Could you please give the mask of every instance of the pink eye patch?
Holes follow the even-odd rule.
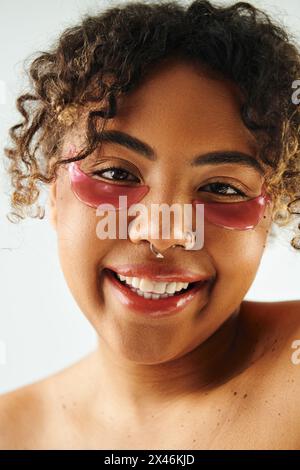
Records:
[[[271,202],[271,198],[265,193],[264,186],[261,193],[259,196],[258,196],[249,200],[231,203],[207,201],[203,201],[200,199],[193,200],[193,204],[204,203],[204,218],[215,225],[230,229],[245,230],[254,228],[260,221],[264,214],[267,204]]]
[[[113,205],[115,209],[122,209],[119,198],[121,196],[127,196],[127,204],[124,208],[128,207],[140,201],[149,191],[149,186],[145,185],[136,186],[106,182],[92,177],[83,172],[79,167],[78,162],[71,162],[68,166],[69,177],[72,190],[75,195],[80,201],[89,206],[96,208],[101,204],[109,204]],[[199,198],[192,201],[193,205],[200,204],[204,204],[204,219],[215,225],[228,229],[245,230],[254,228],[259,222],[264,214],[267,204],[271,202],[271,198],[266,193],[263,187],[260,195],[249,200],[231,203],[227,202],[204,201]]]
[[[121,209],[119,198],[119,196],[127,196],[127,205],[128,207],[140,201],[145,195],[149,191],[149,187],[145,185],[136,186],[106,182],[92,177],[84,173],[79,167],[78,162],[71,162],[68,166],[69,175],[72,191],[80,201],[92,207],[96,208],[101,204],[112,204],[115,209]]]

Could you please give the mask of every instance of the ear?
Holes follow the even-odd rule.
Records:
[[[56,181],[50,184],[49,199],[49,209],[50,211],[49,216],[50,222],[55,231],[57,227],[57,213],[56,194],[56,188],[57,184]]]

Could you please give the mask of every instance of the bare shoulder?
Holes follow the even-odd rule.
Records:
[[[278,379],[289,385],[290,392],[297,389],[290,387],[291,382],[300,386],[300,366],[295,368],[295,349],[300,349],[300,300],[289,300],[291,301],[267,302],[262,302],[244,301],[242,304],[242,312],[244,332],[248,333],[252,343],[257,351],[257,358],[263,357],[263,362],[274,378],[276,374]],[[297,400],[300,406],[300,394]],[[300,361],[300,351],[299,354],[299,363]]]
[[[248,378],[251,383],[256,398],[255,409],[263,416],[266,423],[271,423],[268,432],[274,441],[279,441],[276,448],[295,449],[300,449],[300,396],[299,392],[300,382],[300,300],[289,300],[291,301],[267,302],[260,302],[244,301],[242,305],[242,313],[245,320],[245,335],[250,330],[251,345],[253,345],[253,350],[258,352],[248,371]]]
[[[298,331],[300,332],[300,300],[290,300],[286,301],[269,302],[249,301],[243,301],[243,310],[250,319],[268,328],[270,334],[279,332],[287,337],[294,334]]]
[[[300,418],[300,396],[298,391],[300,384],[300,300],[292,300],[290,301],[268,302],[257,302],[243,301],[243,311],[247,320],[247,325],[254,333],[254,338],[258,338],[263,353],[263,360],[261,363],[266,370],[266,374],[272,381],[273,387],[278,386],[278,396],[284,397],[285,402],[284,406],[290,403],[297,417]],[[300,441],[300,425],[299,427],[299,443]]]
[[[44,408],[42,388],[41,384],[33,384],[24,386],[12,391],[0,395],[0,450],[21,449],[25,449],[30,445],[30,441],[34,436],[35,430],[42,427],[45,413]]]
[[[92,354],[91,354],[47,377],[30,384],[0,395],[0,450],[9,449],[37,449],[56,448],[57,443],[66,441],[66,435],[72,427],[72,418],[77,418],[79,410],[78,404],[81,400],[86,382],[84,378],[91,362]]]

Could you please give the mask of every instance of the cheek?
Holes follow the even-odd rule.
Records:
[[[263,220],[255,229],[242,231],[223,229],[207,223],[204,228],[204,249],[216,271],[216,281],[210,294],[210,302],[206,309],[206,315],[207,321],[212,333],[215,329],[217,324],[220,324],[240,305],[251,286],[256,275],[264,249],[265,242],[268,230],[267,218]],[[201,253],[198,260],[201,264]]]
[[[96,210],[85,205],[76,198],[72,192],[67,177],[64,175],[58,179],[57,190],[57,235],[58,249],[61,267],[68,286],[82,311],[91,317],[96,305],[99,309],[98,271],[105,256],[114,240],[101,240],[97,237],[96,228],[99,219],[96,215]]]
[[[87,258],[89,258],[89,253],[92,252],[95,245],[96,237],[96,223],[95,210],[86,206],[75,198],[72,192],[66,175],[65,174],[58,180],[57,191],[57,234],[60,245],[66,250],[81,257],[84,252]]]
[[[207,224],[204,231],[205,237],[204,241],[205,247],[213,260],[220,282],[226,282],[226,290],[240,289],[243,292],[247,291],[254,279],[260,263],[264,250],[270,226],[270,214],[266,212],[266,216],[254,229],[246,230],[231,230],[222,228]]]

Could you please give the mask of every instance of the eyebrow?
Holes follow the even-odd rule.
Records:
[[[256,158],[249,154],[243,152],[237,151],[220,150],[216,151],[210,152],[196,156],[192,159],[191,165],[194,166],[228,164],[234,164],[236,163],[256,169],[262,176],[264,173],[264,169]],[[122,131],[116,130],[106,130],[97,135],[97,140],[103,142],[114,143],[120,145],[141,155],[154,162],[157,158],[156,152],[150,145],[131,135]]]

